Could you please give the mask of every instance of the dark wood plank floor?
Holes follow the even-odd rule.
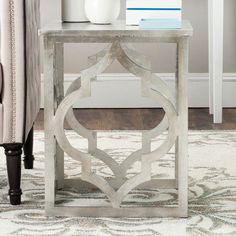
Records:
[[[80,110],[75,110],[76,117],[84,126],[90,129],[101,130],[145,130],[150,129],[154,127],[159,123],[162,118],[164,114],[163,109],[82,109]],[[224,109],[223,114],[223,124],[212,124],[213,117],[209,114],[209,110],[200,108],[198,109],[189,109],[189,129],[196,130],[227,130],[236,129],[236,109]],[[43,110],[41,110],[38,116],[37,120],[35,124],[35,129],[39,130],[43,130]],[[65,128],[70,129],[66,123]]]

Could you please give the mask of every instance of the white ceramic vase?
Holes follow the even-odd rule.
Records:
[[[88,19],[85,14],[84,8],[85,0],[61,0],[62,2],[62,21],[65,22],[88,22]]]
[[[119,15],[120,11],[120,0],[85,0],[85,12],[87,17],[91,23],[98,24],[110,24],[114,21],[116,20]]]

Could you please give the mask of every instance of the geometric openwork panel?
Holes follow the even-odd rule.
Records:
[[[81,162],[82,170],[81,179],[94,185],[104,192],[110,201],[112,208],[119,208],[123,200],[131,190],[144,183],[152,180],[151,171],[151,165],[167,153],[175,143],[178,135],[178,117],[175,98],[166,84],[161,79],[151,72],[150,63],[144,56],[138,53],[130,46],[121,43],[117,40],[115,41],[105,49],[93,57],[94,59],[90,67],[81,73],[81,77],[74,81],[69,88],[65,97],[59,106],[56,112],[54,122],[54,130],[56,139],[61,149],[75,160]],[[159,103],[165,111],[165,116],[158,126],[148,131],[142,132],[142,148],[133,153],[125,159],[122,163],[118,163],[110,156],[102,150],[97,147],[97,136],[96,131],[89,130],[82,126],[75,117],[72,108],[75,103],[84,98],[91,96],[91,81],[97,78],[95,77],[103,72],[115,59],[130,72],[141,79],[142,89],[142,95]],[[65,118],[74,131],[88,140],[88,153],[84,153],[71,145],[65,134],[64,127],[64,122]],[[108,180],[92,172],[92,156],[105,163],[113,172],[116,183],[112,185]],[[168,132],[166,139],[156,150],[150,151],[151,140],[164,132]],[[141,172],[137,174],[129,179],[126,178],[127,170],[137,161],[141,161]]]
[[[56,23],[39,30],[44,39],[44,70],[45,74],[44,85],[45,151],[45,213],[50,216],[130,217],[186,217],[188,213],[188,165],[187,150],[188,120],[187,84],[188,58],[188,49],[189,39],[193,32],[191,24],[187,21],[182,21],[182,29],[169,29],[143,30],[136,26],[126,26],[125,21],[119,20],[110,25]],[[105,70],[115,59],[133,75],[140,78],[141,86],[141,95],[152,100],[164,109],[165,115],[160,124],[151,130],[142,132],[142,146],[126,158],[113,158],[107,153],[100,149],[96,130],[89,130],[82,126],[75,117],[73,111],[73,105],[80,103],[83,99],[92,97],[91,92],[91,81],[96,80],[97,76]],[[176,47],[176,63],[177,67],[175,79],[175,94],[173,94],[165,83],[151,71],[150,61],[144,56],[139,53],[129,44],[144,43],[154,44],[163,43],[167,44],[174,43]],[[64,45],[69,43],[105,43],[109,44],[105,49],[90,58],[91,62],[88,69],[83,70],[80,77],[72,83],[64,97]],[[153,190],[165,189],[179,193],[172,205],[169,201],[157,202],[160,198],[152,206],[144,201],[142,205],[133,201],[134,192],[140,192],[145,189],[149,191]],[[165,166],[160,158],[170,152],[175,145],[175,177],[171,179],[158,178]],[[64,125],[65,119],[74,131],[88,141],[88,148],[87,152],[70,142],[65,134]],[[76,176],[65,178],[64,171],[64,153],[68,154],[81,169]],[[80,196],[68,205],[60,193],[64,194],[67,188],[81,189]],[[84,200],[83,190],[87,192],[95,187],[101,190],[104,201],[97,201],[88,197]],[[96,172],[98,164],[94,165],[95,162],[109,170],[109,174]],[[152,140],[164,132],[166,134],[158,138],[163,142],[154,147]],[[64,193],[60,192],[56,201],[56,192],[59,188]],[[154,169],[160,171],[158,175],[152,174]],[[139,172],[131,172],[137,167]]]

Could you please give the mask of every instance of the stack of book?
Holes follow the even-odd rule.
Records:
[[[181,28],[182,10],[182,0],[126,0],[126,25],[138,25],[142,28],[147,29],[161,29],[165,28],[169,29],[173,28]]]

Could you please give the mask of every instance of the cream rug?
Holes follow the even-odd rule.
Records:
[[[8,204],[8,190],[4,155],[2,148],[0,154],[0,235],[82,235],[86,236],[95,235],[101,236],[115,235],[124,236],[133,235],[148,236],[154,235],[177,236],[194,235],[198,236],[205,235],[236,235],[236,131],[189,131],[189,219],[163,218],[138,219],[126,218],[100,218],[44,217],[44,137],[43,132],[35,132],[35,170],[22,170],[22,188],[24,193],[22,197],[22,205],[15,207]],[[140,147],[140,134],[135,132],[119,132],[111,133],[105,132],[99,134],[99,146],[119,161]],[[174,191],[164,192],[154,189],[143,191],[132,191],[123,204],[128,204],[132,202],[152,204],[156,202],[163,203],[177,200],[177,196]],[[158,177],[163,178],[173,175],[173,149],[169,154],[160,160],[153,169]],[[86,193],[80,194],[75,191],[67,191],[59,193],[59,203],[70,203],[75,198],[92,198]],[[66,175],[75,177],[79,172],[79,168],[73,160],[66,158]],[[72,144],[86,150],[86,141],[77,137],[72,131],[67,133]],[[101,163],[97,162],[94,170],[105,176],[109,176],[111,172]],[[139,165],[134,165],[129,171],[130,176],[134,175],[139,169]],[[94,193],[92,197],[107,201],[101,193]],[[162,136],[155,140],[153,147],[159,145],[165,136]]]

